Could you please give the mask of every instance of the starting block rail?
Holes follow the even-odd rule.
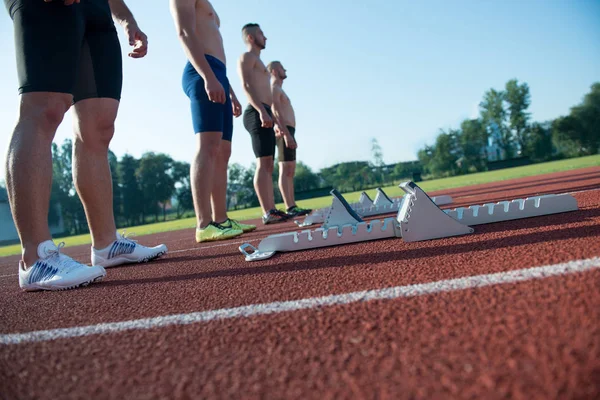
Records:
[[[358,211],[354,208],[335,189],[331,192],[333,199],[332,204],[324,218],[324,223],[321,228],[271,235],[261,241],[257,248],[247,243],[238,248],[248,261],[264,260],[271,257],[277,252],[302,250],[396,237],[400,237],[407,242],[421,241],[470,234],[474,232],[473,226],[504,221],[534,217],[579,210],[576,199],[569,194],[547,195],[458,208],[444,211],[414,182],[408,181],[399,185],[406,193],[400,201],[391,200],[386,196],[378,201],[399,203],[398,216],[367,222],[363,221]],[[367,201],[368,195],[362,200]]]

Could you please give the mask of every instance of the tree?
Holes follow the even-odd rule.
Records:
[[[526,145],[526,152],[531,159],[535,161],[544,161],[550,159],[553,153],[552,130],[549,124],[541,124],[536,122],[531,125],[530,131]]]
[[[123,213],[127,222],[130,226],[143,221],[144,209],[144,202],[142,193],[136,173],[140,161],[128,154],[125,153],[117,167],[119,180],[121,188],[122,202]]]
[[[296,166],[296,170],[294,180],[294,187],[297,192],[303,192],[318,189],[321,185],[321,179],[319,175],[313,172],[309,166],[300,161],[297,161]]]
[[[228,209],[233,205],[234,208],[259,205],[258,200],[256,195],[253,182],[256,165],[253,162],[248,170],[238,163],[229,165],[228,172]]]
[[[432,171],[432,161],[435,148],[431,146],[426,145],[424,148],[419,150],[417,155],[420,163],[423,167],[423,171],[431,173]]]
[[[194,209],[191,184],[190,169],[190,164],[186,162],[173,161],[171,171],[171,175],[175,184],[175,195],[177,202],[176,217],[180,219],[185,212]]]
[[[163,220],[166,220],[166,206],[175,190],[173,177],[169,174],[173,162],[172,158],[165,154],[150,152],[143,154],[140,160],[138,169],[136,173],[140,183],[140,187],[143,195],[145,208],[147,212],[155,215],[155,221],[158,221],[158,216],[159,206],[162,206],[163,214]]]
[[[373,161],[373,167],[376,172],[373,177],[377,183],[382,183],[385,179],[383,175],[383,169],[385,166],[382,149],[378,142],[376,138],[371,138],[371,149]]]
[[[56,205],[60,207],[63,218],[64,225],[66,233],[77,234],[83,233],[89,231],[85,214],[83,207],[75,188],[72,175],[72,160],[73,148],[71,139],[66,139],[60,147],[54,143],[52,145],[52,156],[53,179],[51,191],[49,222],[56,222],[58,217]]]
[[[479,119],[467,119],[462,122],[458,137],[458,145],[460,149],[461,157],[461,168],[464,173],[471,171],[482,171],[485,166],[485,161],[482,153],[487,144],[487,133],[483,124]]]
[[[482,120],[492,138],[505,152],[507,158],[512,158],[513,154],[513,142],[511,133],[506,124],[507,113],[504,107],[505,92],[496,90],[492,88],[484,94],[484,98],[480,105],[480,111]]]
[[[447,176],[455,175],[457,171],[457,161],[459,157],[457,140],[458,136],[458,131],[454,130],[450,130],[447,132],[442,131],[437,137],[432,159],[430,160],[432,174],[433,173],[438,176]]]
[[[582,103],[571,108],[570,114],[556,119],[553,124],[553,139],[560,152],[568,156],[574,156],[596,154],[600,148],[600,82],[592,84],[590,93],[585,95]]]
[[[508,105],[508,111],[510,126],[514,140],[518,145],[522,153],[525,153],[527,149],[527,138],[530,115],[530,113],[526,111],[528,109],[531,102],[529,88],[526,82],[520,85],[516,79],[513,79],[508,81],[505,88],[505,98]]]

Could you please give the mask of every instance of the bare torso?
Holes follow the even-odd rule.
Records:
[[[270,79],[270,74],[261,59],[250,51],[242,55],[242,59],[246,57],[250,60],[252,67],[249,72],[248,79],[250,87],[252,88],[257,100],[264,104],[271,105],[272,103],[272,95]]]
[[[290,100],[286,93],[283,91],[282,87],[277,85],[273,85],[273,96],[279,96],[279,100],[280,107],[279,112],[282,120],[281,122],[287,126],[296,127],[295,113]]]
[[[214,57],[220,60],[225,64],[226,60],[222,37],[220,33],[220,20],[210,1],[206,0],[196,0],[196,10],[197,32],[202,41],[204,47],[205,53]]]

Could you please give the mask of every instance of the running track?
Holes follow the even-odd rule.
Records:
[[[143,237],[143,244],[168,243],[170,254],[152,263],[109,269],[105,281],[75,291],[23,293],[18,287],[16,257],[0,258],[0,395],[2,399],[100,398],[129,399],[189,398],[392,399],[484,398],[489,399],[600,399],[600,166],[574,171],[431,193],[452,195],[455,201],[451,207],[551,193],[573,192],[581,208],[577,212],[478,226],[473,235],[416,243],[393,239],[277,255],[269,260],[247,263],[236,248],[243,242],[257,243],[268,234],[293,230],[292,224],[263,227],[230,242],[196,245],[192,229]],[[65,249],[67,254],[88,262],[88,246]]]

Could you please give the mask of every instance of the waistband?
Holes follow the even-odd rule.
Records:
[[[225,70],[226,70],[226,66],[222,61],[215,57],[211,55],[207,54],[205,54],[205,57],[207,61],[211,66],[211,67],[218,68]]]

